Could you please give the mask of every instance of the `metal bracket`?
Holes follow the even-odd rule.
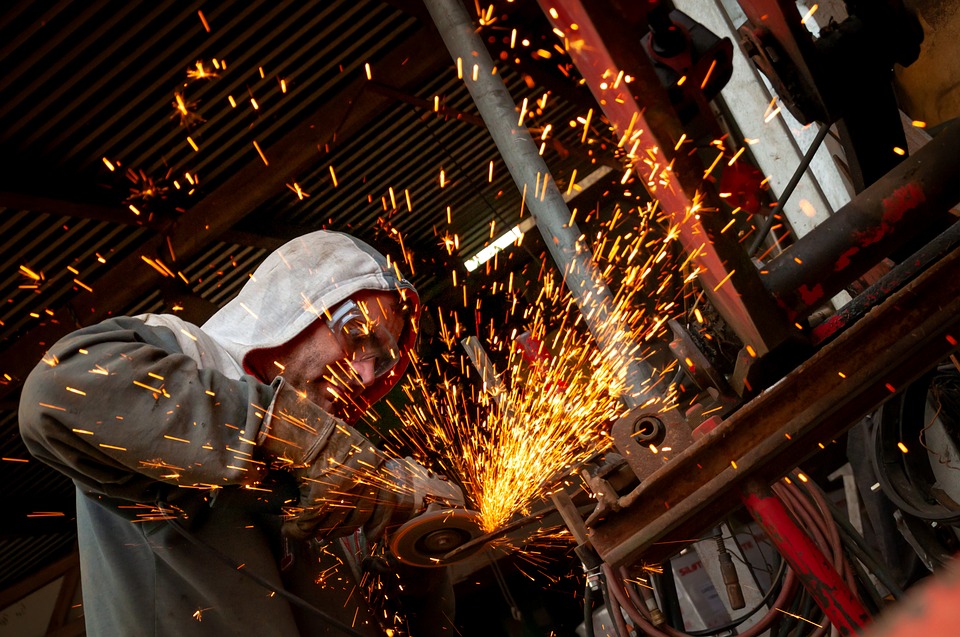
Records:
[[[675,410],[664,412],[653,412],[648,408],[639,407],[633,410],[613,424],[611,432],[615,446],[641,481],[665,464],[673,455],[681,452],[693,443],[692,431],[686,420]]]

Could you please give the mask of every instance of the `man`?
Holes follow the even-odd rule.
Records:
[[[25,382],[19,412],[22,437],[33,455],[71,477],[77,486],[77,517],[85,616],[89,635],[253,635],[342,634],[317,608],[365,634],[378,634],[349,569],[329,544],[312,539],[342,536],[362,527],[374,536],[417,511],[424,484],[409,485],[421,472],[403,461],[386,461],[349,424],[390,389],[404,372],[416,334],[419,309],[417,292],[380,253],[348,235],[321,231],[291,241],[266,258],[237,296],[199,328],[168,314],[115,318],[77,331],[55,344]],[[435,490],[454,500],[459,495],[440,485]]]

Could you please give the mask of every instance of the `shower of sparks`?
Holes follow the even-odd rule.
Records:
[[[430,308],[446,352],[436,360],[414,359],[403,390],[411,402],[394,408],[405,426],[388,434],[392,448],[411,450],[419,460],[450,476],[465,488],[468,507],[479,510],[484,530],[492,531],[533,508],[552,491],[570,485],[579,465],[610,445],[609,424],[626,411],[624,397],[652,387],[662,395],[649,406],[655,411],[674,408],[676,398],[667,380],[676,373],[676,363],[667,364],[641,387],[630,387],[625,361],[646,358],[648,342],[667,333],[667,320],[684,317],[688,311],[681,296],[699,271],[692,258],[677,264],[679,232],[656,205],[614,210],[601,231],[588,237],[595,263],[615,294],[595,336],[586,329],[584,315],[600,312],[595,306],[581,311],[559,277],[535,271],[526,276],[504,276],[473,299],[461,271],[449,271],[459,310]],[[367,465],[333,465],[328,471],[340,487],[326,491],[312,506],[335,510],[356,507],[358,485],[386,492],[413,495],[409,480],[386,461],[397,454],[391,447],[386,453],[371,449],[374,459]],[[627,188],[656,190],[667,183],[672,167],[656,163],[655,152],[641,147],[633,122],[615,146],[623,162],[622,185]],[[164,177],[151,178],[141,171],[125,173],[133,184],[125,204],[133,214],[153,214],[149,201],[166,198],[173,169]],[[539,100],[523,100],[517,123],[539,132],[542,155],[547,148],[562,150],[557,124],[540,121],[548,101],[546,92]],[[340,366],[325,373],[335,407],[363,413],[369,407],[350,392],[359,380],[353,368]],[[378,220],[377,229],[399,245],[406,273],[413,276],[415,259],[390,217],[397,213],[400,193],[392,188],[382,198],[387,218]],[[544,547],[572,541],[565,528],[531,530],[521,557],[535,567],[545,563]],[[485,384],[458,345],[462,337],[476,334],[497,365],[497,375]],[[212,149],[214,136],[201,137],[193,128],[205,121],[186,97],[193,85],[181,84],[172,105],[181,125]],[[187,488],[218,488],[188,482],[188,470],[155,457],[134,459],[160,478]],[[597,147],[606,121],[592,109],[569,124],[580,143]],[[178,400],[159,375],[132,381],[139,393],[161,404]],[[445,207],[448,228],[435,233],[447,257],[456,258],[461,248],[450,206]],[[211,80],[226,70],[226,62],[213,59],[208,67],[200,60],[186,71],[189,80]],[[91,436],[100,448],[130,455],[121,439],[101,442],[104,428],[87,425],[96,430],[73,429],[78,435]],[[159,258],[140,257],[162,277],[186,279],[171,254],[170,268]],[[179,512],[138,504],[138,522],[174,519]],[[745,148],[725,154],[722,145],[707,174],[734,164]],[[249,452],[226,447],[233,455],[229,468],[246,471],[254,461]],[[167,434],[159,442],[173,448],[197,443],[190,435]],[[317,585],[338,585],[340,562],[319,574]],[[19,266],[25,283],[34,289],[44,279],[44,272]],[[65,387],[72,400],[99,400],[85,383],[82,389]],[[575,169],[568,176],[557,173],[569,196],[580,189]],[[456,188],[461,179],[439,168],[439,189]],[[569,224],[599,215],[588,206],[572,209]],[[507,308],[506,315],[485,316],[495,294]],[[543,200],[549,183],[545,175],[528,195]],[[482,26],[495,22],[492,4],[484,10],[477,6]],[[510,33],[509,48],[532,46],[513,29]],[[181,181],[196,187],[198,177],[178,166]],[[296,181],[286,185],[300,200],[310,196]],[[505,253],[484,266],[490,273],[508,261]],[[781,110],[774,99],[764,116],[770,122]],[[97,364],[89,372],[94,382],[109,374]],[[220,96],[203,107],[229,111]],[[402,205],[413,212],[411,191],[404,187]],[[301,503],[292,503],[284,512],[293,517],[303,512]],[[486,164],[487,183],[495,181],[493,160]],[[416,189],[419,213],[430,198]],[[103,156],[102,162],[111,173],[121,165]],[[505,228],[499,221],[490,225],[491,239]],[[632,80],[619,71],[611,88]],[[243,449],[256,443],[241,437],[232,444]],[[333,188],[340,186],[333,164],[328,166]],[[268,159],[256,140],[251,143],[265,165]],[[469,61],[467,71],[476,79],[479,67]],[[682,134],[674,149],[693,143]],[[556,54],[541,48],[536,52],[543,60]],[[277,77],[281,93],[287,93],[287,79]],[[433,110],[439,113],[442,95],[433,98]],[[41,403],[44,408],[65,412],[69,408]],[[250,105],[256,112],[262,107],[250,93]],[[651,454],[670,452],[670,447],[650,448]],[[699,308],[693,308],[697,323],[705,324]],[[372,81],[371,64],[365,63],[364,76]],[[92,293],[92,289],[74,277],[75,285]],[[457,59],[457,72],[462,79],[464,61]],[[347,189],[361,178],[344,178]],[[199,146],[190,135],[186,141],[197,152]],[[211,31],[202,12],[197,12],[207,32]],[[191,332],[180,330],[187,339],[198,340]],[[8,462],[29,462],[18,458],[1,458]],[[195,617],[199,622],[205,609],[197,609]],[[244,487],[265,492],[264,485]],[[238,102],[228,94],[230,109]],[[214,452],[207,442],[199,447]],[[496,541],[506,549],[508,540]]]
[[[212,79],[218,77],[218,74],[211,69],[205,66],[201,59],[195,62],[194,67],[187,70],[187,77],[191,80]]]
[[[481,324],[483,347],[506,362],[494,379],[482,379],[458,349],[460,339],[470,332],[456,314],[436,313],[440,336],[449,352],[440,361],[415,360],[404,389],[410,404],[394,408],[405,427],[392,433],[401,446],[413,447],[422,459],[432,459],[465,487],[469,506],[479,511],[483,528],[491,532],[544,497],[586,459],[609,446],[608,425],[626,411],[621,398],[649,387],[628,387],[626,361],[642,359],[646,353],[643,345],[664,329],[667,320],[679,314],[679,305],[670,298],[679,288],[669,256],[676,233],[667,232],[664,239],[656,240],[655,207],[648,207],[631,220],[632,230],[598,237],[594,257],[607,276],[616,276],[621,285],[598,329],[609,348],[602,351],[583,325],[583,315],[559,280],[546,273],[535,304],[524,306],[511,278],[498,291],[510,300],[508,319]],[[495,326],[519,322],[524,325],[522,334],[503,334]],[[661,383],[666,398],[652,409],[668,409],[672,403],[665,381]],[[620,213],[608,224],[611,230],[626,221]],[[657,306],[647,309],[646,298],[658,298]],[[443,379],[436,385],[427,379],[432,375]],[[647,382],[657,384],[662,375]],[[599,312],[595,306],[585,312]],[[479,315],[479,304],[472,310]]]
[[[197,102],[187,102],[182,93],[175,91],[172,105],[176,111],[172,118],[178,118],[181,126],[189,129],[196,125],[203,123],[206,120],[196,112]]]
[[[813,621],[801,616],[785,610],[775,606],[775,610],[776,610],[784,614],[799,620],[803,621],[819,628],[822,628],[821,624],[819,624]]]

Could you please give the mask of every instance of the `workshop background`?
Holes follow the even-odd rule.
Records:
[[[776,449],[757,443],[756,479],[778,480],[805,461],[792,483],[817,483],[846,520],[875,541],[856,548],[854,593],[870,587],[877,598],[863,603],[873,613],[893,603],[894,593],[941,569],[958,544],[953,524],[960,520],[956,338],[949,268],[956,259],[957,123],[960,107],[960,9],[952,0],[791,2],[768,0],[652,1],[639,7],[615,0],[593,3],[520,0],[466,7],[552,177],[590,242],[623,210],[649,204],[644,165],[622,136],[641,127],[677,154],[676,173],[687,196],[702,182],[708,195],[700,239],[682,239],[674,258],[705,242],[722,269],[688,277],[686,299],[657,334],[649,363],[668,376],[680,408],[664,419],[670,432],[687,428],[688,463],[712,452],[727,466],[744,440],[778,438]],[[236,293],[265,255],[291,238],[321,228],[350,232],[389,254],[413,280],[426,307],[420,356],[427,361],[442,351],[442,310],[481,297],[490,316],[519,299],[533,303],[545,270],[559,271],[528,210],[531,194],[520,192],[425,5],[416,0],[333,0],[321,3],[213,0],[170,2],[17,0],[0,8],[0,279],[0,474],[4,515],[0,531],[0,635],[83,635],[72,483],[30,457],[17,432],[20,384],[51,343],[74,328],[113,316],[170,311],[199,324]],[[666,574],[650,576],[668,621],[678,630],[707,630],[740,616],[721,567],[730,546],[750,605],[787,597],[789,569],[749,515],[769,493],[744,477],[706,497],[692,484],[674,519],[657,526],[661,509],[639,513],[636,499],[590,523],[598,556],[617,568],[637,560],[669,564]],[[596,634],[615,634],[607,605],[591,587],[569,533],[528,545],[529,536],[513,533],[514,548],[493,548],[456,565],[459,627],[462,635],[585,635],[583,604],[596,608]],[[842,403],[825,404],[797,440],[748,424],[780,416],[770,396],[800,370],[835,382],[861,367],[873,370]],[[782,251],[855,203],[862,218],[892,194],[858,195],[874,182],[895,192],[922,173],[901,211],[925,215],[839,228],[854,238],[852,275],[844,279],[838,256],[807,249],[818,265]],[[880,358],[904,338],[874,322],[885,298],[913,289],[916,338],[898,358]],[[796,594],[764,634],[809,634],[824,620],[813,595]],[[599,76],[609,61],[633,72],[626,121],[601,96],[617,75]],[[625,494],[652,475],[629,458],[600,468]],[[871,560],[856,551],[881,550],[895,582],[879,581]],[[930,143],[924,163],[893,180],[884,176]],[[572,18],[582,31],[591,19],[597,32],[585,46],[570,48]],[[878,459],[863,469],[847,466],[848,444]],[[636,411],[616,450],[622,456],[642,427]],[[750,256],[781,283],[764,292]],[[380,430],[400,426],[396,413],[380,405]],[[777,11],[789,16],[787,31],[763,22]],[[623,590],[646,602],[648,590],[628,583]],[[588,486],[576,484],[572,498],[582,507]],[[790,45],[811,67],[791,66]],[[862,239],[882,222],[883,241]],[[887,516],[888,528],[871,527],[871,515]],[[688,36],[677,45],[671,23]]]

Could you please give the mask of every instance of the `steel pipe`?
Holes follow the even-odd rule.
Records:
[[[886,298],[918,275],[933,263],[942,258],[960,244],[960,224],[955,223],[929,243],[889,271],[876,282],[840,309],[826,321],[812,330],[815,342],[823,343],[865,316],[870,310]]]
[[[600,344],[610,355],[623,358],[625,354],[615,336],[620,330],[611,328],[612,294],[580,238],[581,234],[575,223],[569,223],[570,212],[527,128],[517,125],[517,108],[464,7],[459,0],[425,0],[425,4],[453,59],[461,64],[466,85],[515,183],[520,191],[555,262],[563,273],[565,282],[578,304],[588,326]],[[625,394],[629,407],[642,404],[654,396],[653,390],[643,387],[654,377],[650,365],[637,361],[630,361],[627,370],[629,389]]]
[[[760,271],[761,279],[794,320],[803,318],[887,256],[913,239],[924,235],[949,209],[960,201],[960,171],[956,162],[960,153],[960,119],[942,131],[915,154],[841,208],[825,222],[784,251]]]

